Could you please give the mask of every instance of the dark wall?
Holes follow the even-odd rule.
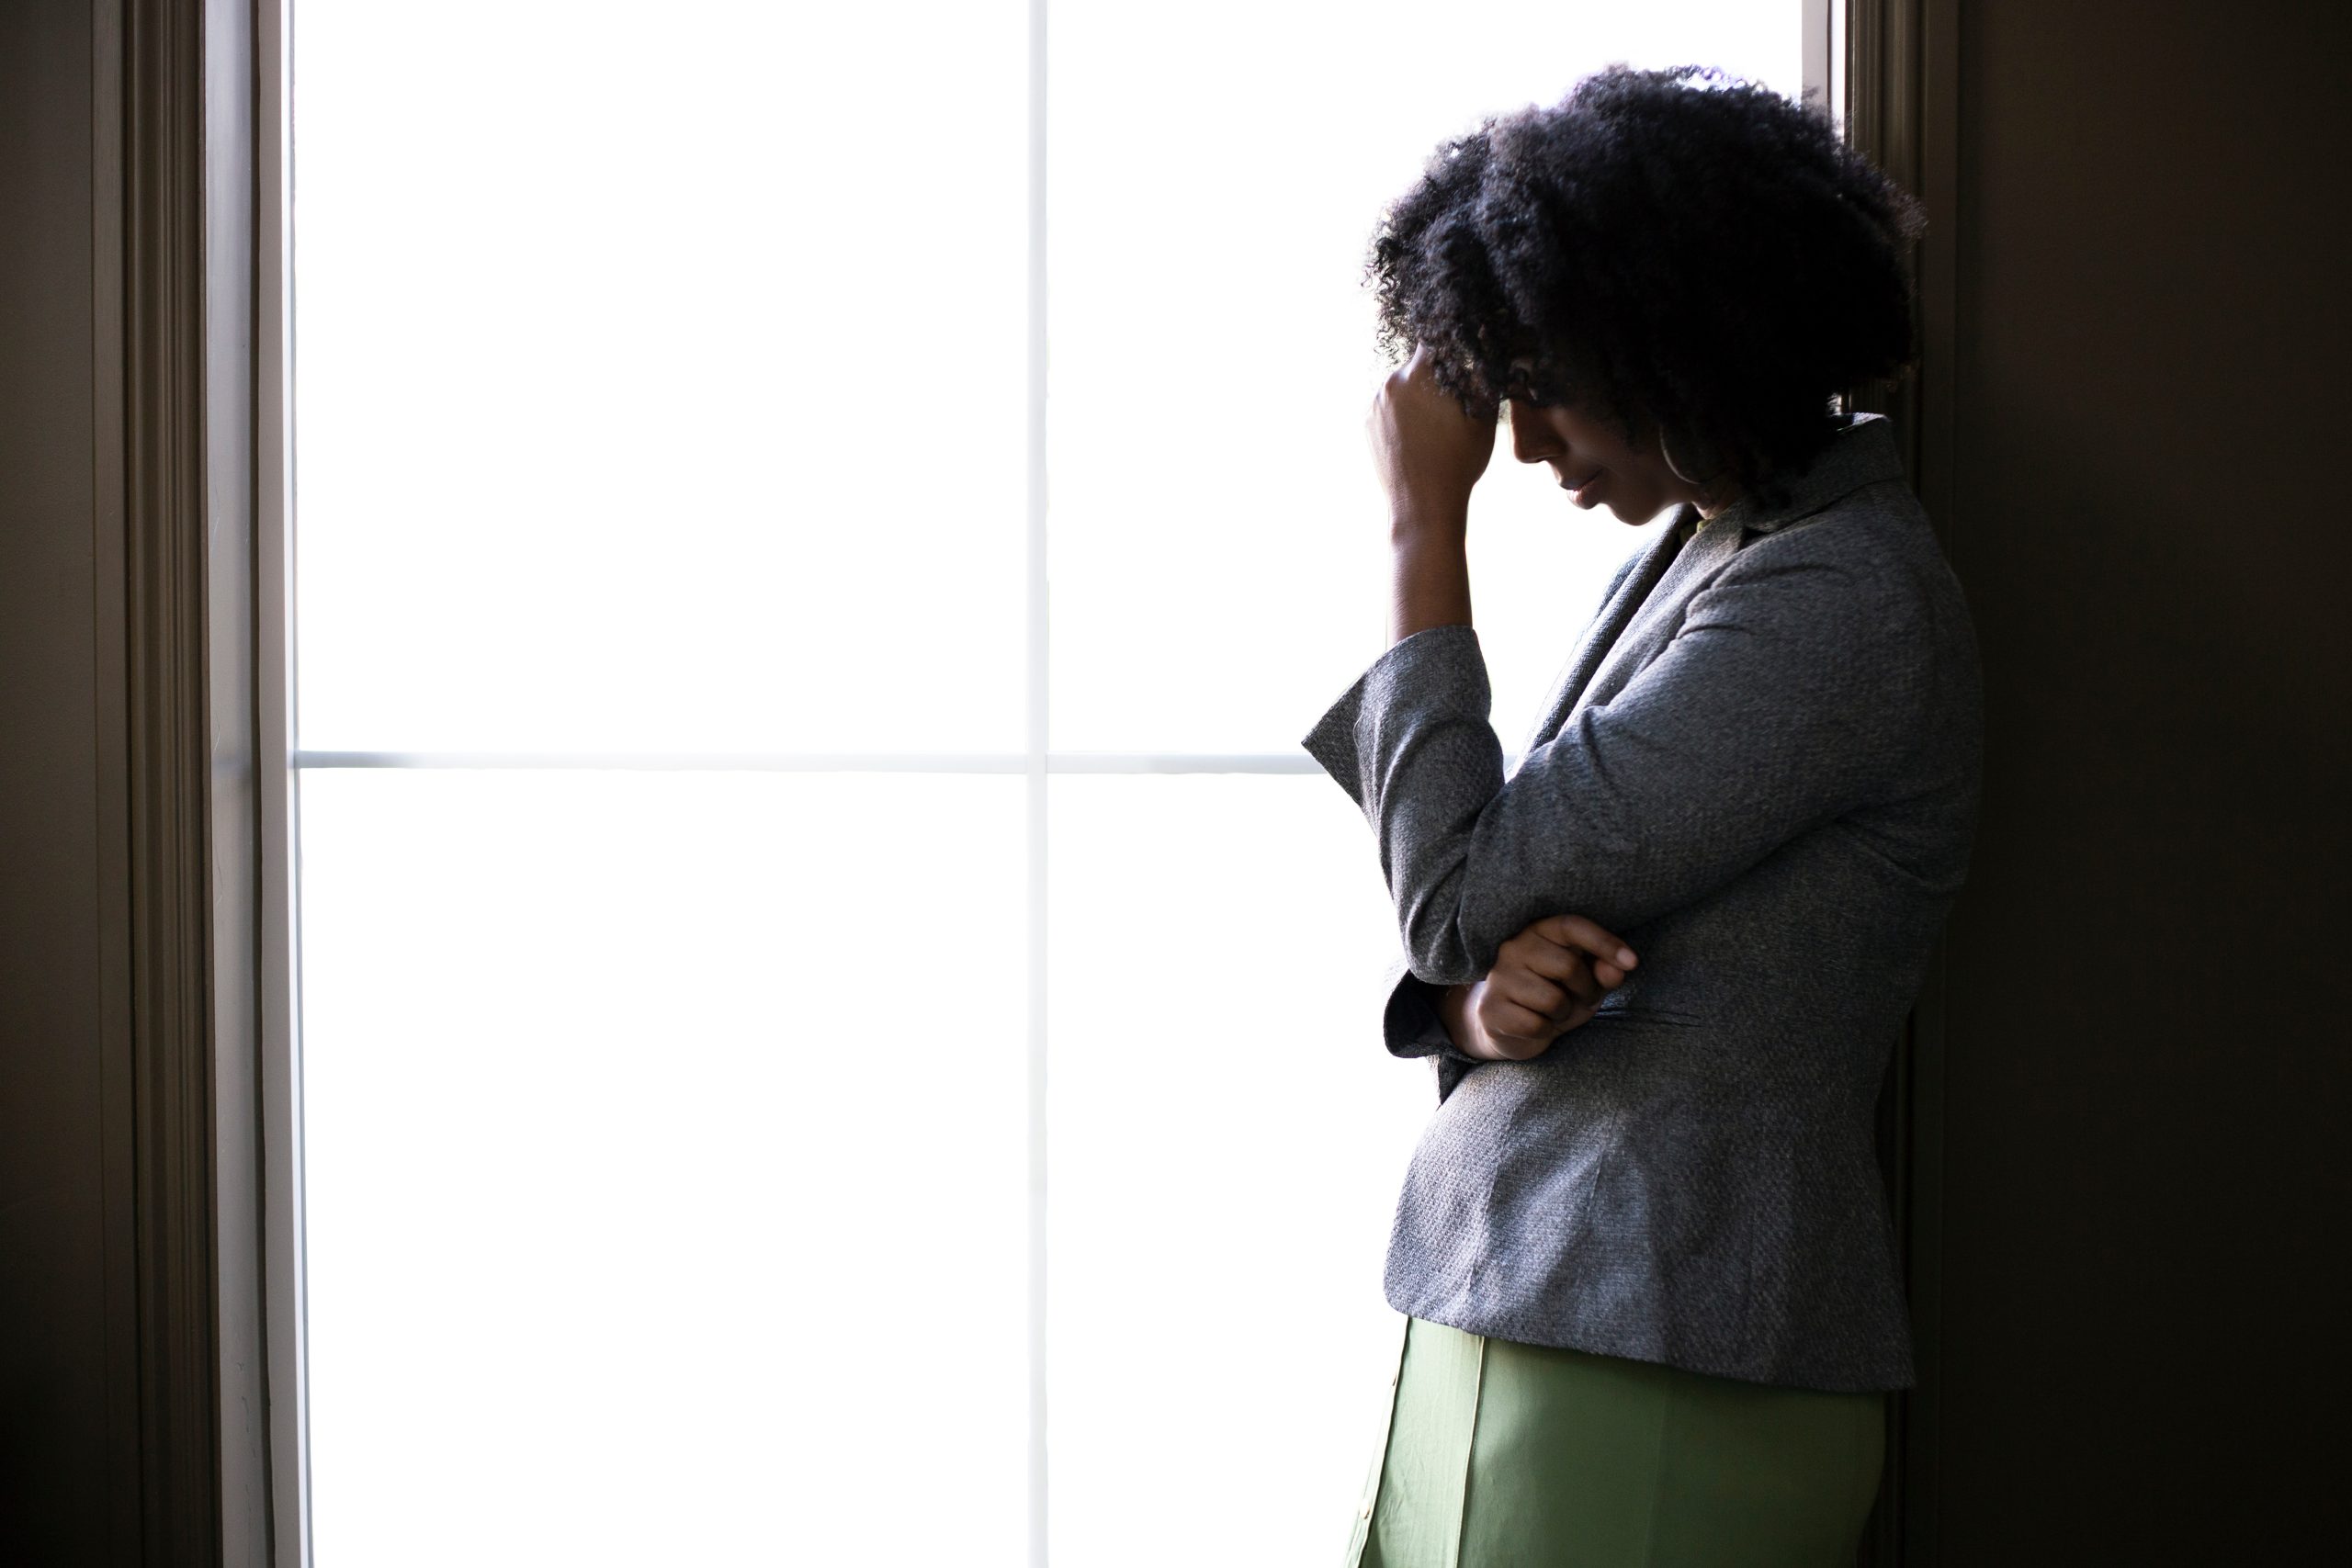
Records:
[[[122,649],[101,634],[110,604],[104,567],[119,571],[119,543],[100,517],[102,410],[99,386],[93,13],[86,0],[12,0],[0,6],[0,1562],[70,1564],[114,1560],[136,1517],[109,1505],[136,1498],[135,1475],[117,1463],[132,1425],[124,1404],[137,1371],[122,1292],[128,1213],[122,1129],[108,1125],[125,1069],[120,780]]]
[[[2196,1563],[2334,1559],[2346,1535],[2346,1299],[2338,1253],[2352,1227],[2352,1028],[2344,1018],[2352,694],[2352,519],[2342,503],[2352,243],[2346,200],[2352,38],[2343,6],[1973,0],[1959,11],[1953,452],[1946,535],[1978,619],[1989,684],[1985,810],[1973,883],[1950,928],[1933,1534],[1944,1564]]]

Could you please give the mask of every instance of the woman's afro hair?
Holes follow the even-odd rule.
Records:
[[[1645,72],[1616,64],[1579,81],[1561,103],[1492,118],[1436,151],[1419,183],[1388,209],[1373,240],[1365,277],[1377,294],[1380,347],[1394,361],[1426,344],[1435,355],[1437,381],[1473,414],[1490,417],[1506,397],[1568,403],[1613,422],[1634,441],[1663,427],[1682,462],[1728,473],[1768,502],[1835,431],[1834,396],[1901,369],[1914,354],[1907,251],[1925,225],[1917,204],[1843,141],[1826,112],[1698,65]]]

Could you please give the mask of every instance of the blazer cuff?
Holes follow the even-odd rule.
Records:
[[[1393,712],[1405,711],[1424,716],[1447,709],[1486,724],[1491,710],[1490,681],[1474,626],[1448,624],[1427,627],[1392,644],[1318,718],[1300,744],[1362,808],[1366,803],[1364,773],[1377,756],[1381,722]]]
[[[1437,1000],[1446,987],[1423,981],[1401,964],[1384,1010],[1384,1038],[1390,1054],[1404,1058],[1432,1056],[1473,1066],[1482,1060],[1460,1050],[1450,1036],[1437,1010]]]

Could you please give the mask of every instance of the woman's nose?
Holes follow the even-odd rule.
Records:
[[[1521,463],[1533,463],[1557,454],[1563,448],[1536,407],[1521,399],[1510,399],[1510,423],[1514,456]]]

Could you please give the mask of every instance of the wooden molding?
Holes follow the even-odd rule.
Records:
[[[1849,141],[1923,205],[1928,226],[1913,256],[1916,362],[1898,378],[1854,391],[1851,406],[1885,413],[1893,420],[1908,474],[1950,559],[1960,566],[1962,532],[1953,466],[1953,354],[1957,312],[1955,232],[1958,225],[1956,156],[1959,15],[1956,0],[1849,0],[1845,116]],[[1948,967],[1940,939],[1928,962],[1921,993],[1892,1062],[1881,1107],[1881,1145],[1915,1329],[1918,1386],[1890,1402],[1885,1475],[1859,1559],[1865,1568],[1931,1568],[1938,1561],[1938,1402],[1940,1388],[1944,999]]]
[[[1900,186],[1917,197],[1920,193],[1918,42],[1921,0],[1849,0],[1845,114],[1848,141]],[[1916,410],[1917,366],[1894,379],[1856,389],[1851,401],[1859,408],[1887,414],[1894,420],[1908,469],[1916,483],[1918,471]],[[1918,301],[1914,298],[1915,343],[1918,341]]]
[[[208,684],[204,249],[204,68],[201,0],[119,0],[119,94],[98,96],[119,109],[122,502],[127,769],[130,1144],[141,1562],[178,1567],[221,1562],[210,843],[211,732]]]
[[[1919,196],[1919,28],[1923,0],[1848,0],[1846,101],[1842,107],[1849,141],[1905,191]],[[1912,1013],[1892,1055],[1878,1110],[1880,1151],[1893,1219],[1898,1265],[1913,1284],[1917,1108],[1921,1034],[1930,1005],[1924,998]],[[1914,1457],[1908,1437],[1914,1423],[1914,1396],[1906,1392],[1888,1400],[1884,1470],[1857,1560],[1861,1568],[1895,1568],[1906,1561],[1904,1550]],[[1896,378],[1853,389],[1849,406],[1889,415],[1915,489],[1920,477],[1917,407],[1918,369],[1916,363]],[[1919,297],[1914,290],[1914,344],[1921,343]],[[1928,1349],[1923,1341],[1917,1346],[1923,1376]],[[1911,1292],[1915,1329],[1920,1317],[1916,1289]]]

